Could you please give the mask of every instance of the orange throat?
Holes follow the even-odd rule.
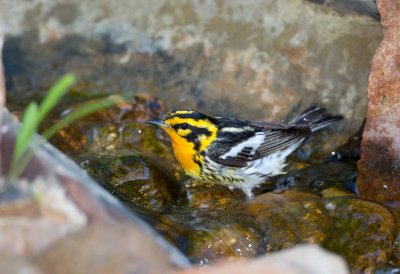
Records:
[[[198,153],[194,149],[194,144],[190,142],[176,134],[169,134],[171,139],[175,156],[178,161],[187,174],[192,177],[199,177],[200,173],[200,165],[194,161],[195,154]]]

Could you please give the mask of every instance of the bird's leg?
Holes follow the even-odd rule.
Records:
[[[179,185],[186,185],[187,182],[190,181],[191,177],[186,174],[185,174],[179,179],[178,184]]]

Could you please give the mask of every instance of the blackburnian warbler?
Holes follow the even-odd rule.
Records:
[[[342,119],[341,116],[328,114],[323,108],[311,107],[297,116],[288,124],[257,121],[248,121],[231,118],[211,117],[192,110],[178,110],[166,114],[161,121],[147,121],[148,123],[159,126],[166,131],[172,142],[175,156],[187,174],[193,178],[212,183],[224,185],[231,189],[238,188],[245,192],[249,198],[253,196],[252,189],[265,181],[267,177],[282,173],[282,169],[286,166],[285,161],[288,155],[298,148],[311,133]]]

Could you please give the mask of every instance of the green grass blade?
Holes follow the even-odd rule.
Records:
[[[123,101],[123,98],[119,96],[115,96],[104,99],[97,100],[81,106],[76,109],[67,115],[46,131],[43,135],[44,139],[30,148],[33,136],[37,130],[39,125],[47,115],[59,102],[68,89],[75,81],[75,77],[71,74],[67,74],[53,85],[39,106],[34,102],[30,103],[27,107],[25,111],[21,122],[21,126],[16,137],[16,140],[13,157],[8,174],[8,177],[12,180],[17,179],[30,161],[38,148],[44,144],[45,140],[49,138],[65,126],[81,118],[94,112],[117,104],[118,103]]]
[[[75,81],[75,77],[70,74],[66,74],[52,86],[39,107],[35,102],[32,102],[27,106],[21,121],[21,126],[17,133],[13,155],[8,175],[10,179],[16,179],[33,156],[27,156],[26,153],[34,135],[37,130],[39,125],[49,112],[61,99],[68,89]]]
[[[53,109],[59,102],[63,96],[75,81],[75,77],[71,74],[66,74],[52,86],[40,105],[39,108],[39,112],[38,119],[39,123],[44,119],[51,109]]]
[[[97,100],[81,106],[77,108],[73,111],[60,120],[54,125],[43,133],[44,138],[48,139],[51,137],[61,129],[69,124],[73,123],[75,121],[96,111],[113,106],[122,101],[122,97],[118,96],[113,96],[108,98]]]
[[[29,145],[38,125],[38,107],[36,103],[32,101],[27,107],[22,118],[22,123],[17,135],[16,140],[14,151],[13,160],[18,161],[25,151]]]

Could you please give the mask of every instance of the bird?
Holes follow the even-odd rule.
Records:
[[[302,112],[288,123],[243,120],[234,118],[213,117],[194,110],[186,109],[175,110],[164,115],[161,120],[150,120],[145,122],[162,128],[168,135],[172,143],[175,156],[187,175],[195,179],[209,183],[223,185],[232,190],[237,188],[242,190],[250,199],[254,196],[252,190],[272,176],[284,173],[283,170],[286,165],[286,158],[294,151],[303,144],[306,139],[314,132],[342,119],[342,116],[329,114],[324,108],[313,106]]]

